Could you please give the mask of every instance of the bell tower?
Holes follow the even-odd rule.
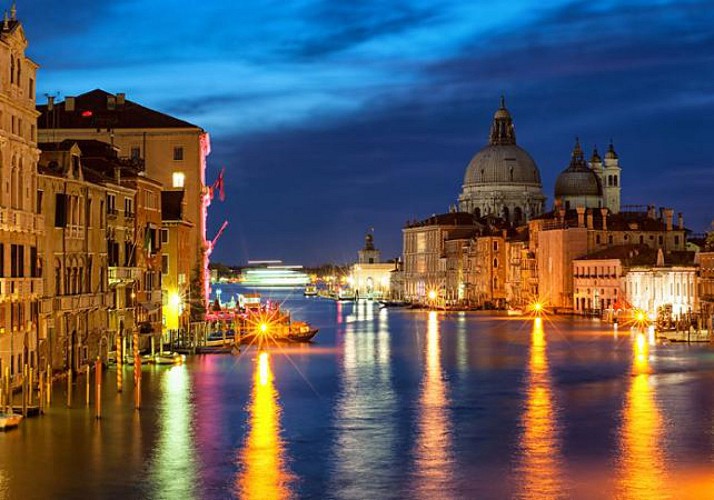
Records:
[[[603,181],[603,189],[604,205],[609,209],[611,213],[619,213],[621,206],[621,169],[619,165],[619,158],[611,141],[604,160]]]

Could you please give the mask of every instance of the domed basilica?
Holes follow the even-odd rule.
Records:
[[[590,161],[586,163],[582,149],[578,140],[576,139],[569,166],[558,176],[555,186],[555,204],[566,209],[574,209],[579,206],[586,208],[607,208],[612,213],[620,212],[621,182],[621,169],[619,165],[619,159],[611,143],[603,161],[595,148]]]
[[[517,145],[513,121],[502,96],[500,108],[495,113],[490,133],[489,144],[474,156],[467,168],[461,193],[459,197],[459,211],[472,213],[478,217],[489,215],[500,217],[515,224],[520,224],[543,212],[546,198],[543,194],[540,173],[534,160],[526,151]]]

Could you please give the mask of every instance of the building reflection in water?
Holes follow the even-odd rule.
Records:
[[[552,391],[552,383],[549,373],[546,338],[541,318],[534,318],[527,375],[525,410],[522,417],[522,433],[520,441],[520,462],[518,468],[519,479],[518,484],[519,498],[556,498],[563,495],[561,455],[557,415],[554,407]]]
[[[432,496],[437,499],[453,489],[453,463],[451,433],[451,426],[447,409],[448,405],[447,386],[443,376],[441,360],[439,319],[437,311],[430,311],[428,317],[425,348],[425,368],[417,417],[417,431],[415,453],[415,465],[416,487],[420,497]]]
[[[392,472],[395,462],[399,460],[395,444],[396,427],[399,417],[391,376],[390,338],[388,328],[388,312],[384,309],[374,316],[375,302],[363,301],[354,305],[354,311],[345,327],[340,391],[335,412],[336,435],[333,450],[335,472],[330,489],[337,498],[361,498],[365,491],[377,492],[376,497],[393,496],[395,486]]]
[[[194,445],[194,433],[192,428],[193,406],[191,399],[191,387],[188,366],[183,365],[172,367],[162,374],[161,383],[162,399],[160,403],[159,432],[151,474],[155,477],[155,498],[198,498],[198,483],[196,451]]]
[[[293,478],[286,468],[283,443],[280,434],[280,407],[268,352],[259,352],[253,376],[253,388],[249,411],[249,429],[244,446],[239,456],[239,466],[240,472],[236,483],[237,497],[248,499],[277,499],[290,497]]]
[[[644,332],[636,333],[633,345],[632,375],[623,410],[620,443],[620,459],[618,463],[618,488],[620,496],[633,499],[668,498],[672,492],[667,490],[666,460],[659,444],[665,432],[662,422],[662,418],[656,403],[650,375],[651,369],[649,362],[649,343]]]

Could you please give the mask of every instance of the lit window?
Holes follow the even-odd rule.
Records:
[[[173,181],[173,187],[176,188],[184,188],[185,180],[185,174],[182,172],[174,172],[172,177]]]

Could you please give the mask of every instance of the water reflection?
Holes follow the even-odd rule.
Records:
[[[527,376],[525,409],[522,419],[522,434],[520,444],[521,461],[519,465],[519,495],[523,498],[554,498],[562,495],[560,445],[557,424],[557,417],[554,407],[552,392],[552,384],[549,373],[546,338],[541,318],[535,318],[531,334],[531,345]]]
[[[197,465],[193,439],[194,434],[191,423],[193,406],[191,400],[191,386],[188,368],[183,365],[173,367],[162,374],[161,383],[162,398],[160,405],[158,437],[153,465],[153,475],[156,480],[154,484],[156,498],[197,498]]]
[[[649,358],[649,344],[644,333],[640,332],[636,334],[633,344],[634,355],[632,368],[633,372],[623,411],[623,420],[620,440],[619,483],[619,491],[622,497],[637,499],[665,498],[670,496],[666,490],[667,482],[665,457],[660,447],[660,441],[664,433],[661,416],[654,398],[654,391],[651,385]]]
[[[374,491],[377,497],[388,497],[395,487],[391,470],[398,459],[395,443],[396,427],[399,417],[396,407],[396,399],[391,379],[389,323],[387,310],[383,310],[378,313],[376,322],[378,327],[375,332],[374,302],[363,301],[354,305],[354,314],[349,316],[345,328],[341,378],[342,382],[335,413],[336,439],[334,446],[335,474],[330,488],[338,498],[362,498],[365,491]]]
[[[430,311],[428,317],[425,352],[426,362],[419,403],[415,456],[416,487],[421,497],[433,496],[437,498],[452,489],[453,467],[451,435],[451,426],[447,410],[448,401],[446,384],[442,372],[439,321],[438,312]]]
[[[238,458],[242,469],[237,480],[236,488],[238,497],[249,499],[277,499],[290,497],[292,477],[285,466],[284,447],[280,434],[280,408],[268,352],[259,352],[253,376],[253,390],[249,410],[250,415],[249,419],[250,427],[244,447]]]

